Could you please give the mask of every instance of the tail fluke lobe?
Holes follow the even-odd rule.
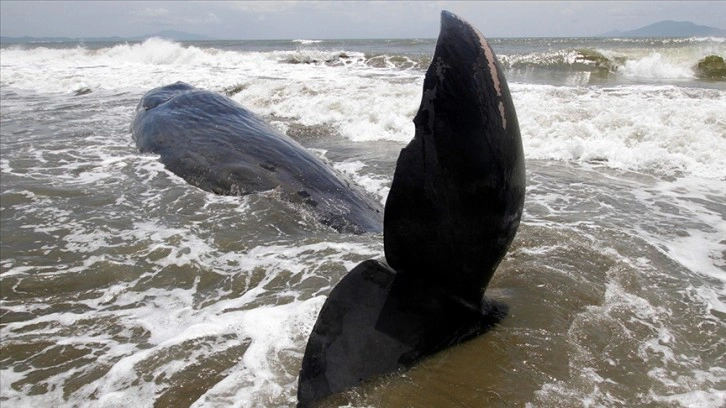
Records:
[[[440,289],[411,275],[398,273],[385,264],[371,259],[360,264],[346,275],[334,288],[321,310],[308,342],[302,364],[298,389],[298,407],[306,407],[315,402],[359,384],[366,379],[409,367],[427,356],[473,337],[492,327],[506,315],[506,306],[489,302],[484,309],[476,310],[462,306],[457,300],[442,293]]]

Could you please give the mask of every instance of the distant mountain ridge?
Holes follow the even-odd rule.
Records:
[[[603,37],[624,37],[628,38],[637,37],[685,37],[720,36],[726,36],[726,30],[718,28],[695,24],[691,22],[666,20],[651,24],[637,29],[626,31],[622,31],[614,30],[601,35]]]
[[[208,36],[197,34],[173,30],[164,30],[157,33],[131,37],[109,36],[111,37],[32,37],[28,36],[18,37],[0,37],[0,42],[5,43],[20,43],[43,42],[73,42],[77,41],[90,42],[108,42],[131,41],[142,41],[153,37],[179,41],[212,41],[217,39]]]

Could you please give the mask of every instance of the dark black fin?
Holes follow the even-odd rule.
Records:
[[[321,311],[307,345],[299,378],[298,401],[304,407],[360,383],[368,378],[411,366],[424,357],[480,334],[492,327],[506,314],[506,306],[485,301],[483,292],[516,233],[522,212],[525,188],[524,158],[516,114],[503,73],[489,45],[477,30],[451,13],[442,12],[441,30],[434,57],[425,77],[422,105],[415,119],[416,135],[400,155],[385,210],[384,223],[385,254],[390,266],[376,261],[363,262],[345,276],[332,291]]]

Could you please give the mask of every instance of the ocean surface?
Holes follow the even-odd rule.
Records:
[[[412,138],[424,75],[436,40],[238,41],[183,43],[151,38],[143,43],[63,43],[3,44],[0,48],[0,259],[0,405],[4,407],[294,407],[297,376],[306,341],[327,294],[348,270],[367,258],[383,258],[382,235],[342,235],[317,223],[311,215],[266,193],[243,197],[217,196],[191,186],[164,168],[155,154],[139,154],[128,130],[137,103],[146,90],[178,81],[227,94],[309,148],[385,203],[399,150]],[[509,305],[509,314],[495,329],[478,338],[434,356],[409,371],[378,378],[327,402],[324,407],[726,407],[726,82],[698,78],[691,67],[708,54],[726,57],[726,38],[652,39],[536,39],[494,39],[490,40],[505,69],[520,122],[526,159],[528,185],[523,220],[511,249],[492,280],[486,295]]]

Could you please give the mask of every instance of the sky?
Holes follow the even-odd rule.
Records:
[[[17,1],[1,0],[0,5],[0,35],[12,37],[30,36],[37,37],[132,37],[156,33],[163,30],[175,30],[204,35],[218,39],[315,39],[338,38],[435,38],[438,33],[440,11],[444,9],[454,12],[474,25],[487,37],[550,37],[593,36],[613,30],[626,31],[664,20],[686,21],[719,28],[726,28],[726,1],[634,1],[628,2],[606,1],[486,1],[262,1]]]

